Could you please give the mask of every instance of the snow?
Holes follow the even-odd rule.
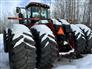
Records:
[[[47,35],[51,35],[51,36],[56,37],[52,34],[54,33],[45,25],[33,25],[35,26],[30,27],[35,29],[39,32],[40,36],[44,34],[46,35],[42,38],[41,42],[45,40],[47,37],[48,36],[49,39],[56,43],[56,41],[52,38]]]
[[[83,24],[75,24],[82,29],[84,29],[84,31],[88,33],[87,34],[88,37],[89,35],[92,31],[90,28]],[[87,31],[88,31],[89,32],[87,32]]]
[[[39,21],[35,23],[37,24],[41,24],[39,23],[45,24],[49,23],[48,20],[39,20]]]
[[[4,53],[3,42],[3,36],[4,35],[0,34],[0,69],[9,69],[9,62],[8,57],[8,53]]]
[[[64,25],[69,25],[71,23],[69,23],[64,19],[60,19],[59,18],[60,22],[56,19],[52,19],[53,23],[54,24],[59,25],[66,24]]]
[[[27,45],[31,47],[32,48],[36,49],[35,46],[28,44],[30,43],[24,43]]]
[[[54,39],[49,36],[47,37],[52,41],[56,43],[55,39]]]
[[[71,23],[67,22],[68,21],[64,19],[60,19],[60,20],[63,24],[68,25]]]
[[[35,26],[30,27],[36,29],[39,33],[40,31],[40,36],[45,33],[45,34],[49,34],[53,36],[54,36],[52,31],[45,25],[33,25]]]
[[[44,48],[46,48],[49,43],[50,42],[47,42]]]
[[[92,37],[92,32],[91,35],[89,38],[90,40]]]
[[[24,42],[24,38],[27,38],[30,39],[30,40],[35,41],[31,37],[25,35],[25,34],[22,33],[25,33],[32,35],[29,29],[29,28],[27,28],[27,27],[21,24],[13,24],[7,27],[7,29],[6,30],[10,28],[12,31],[13,34],[16,34],[14,35],[13,40],[19,37],[22,35],[23,37],[25,37],[19,40],[14,46],[15,47],[22,43],[22,42]],[[35,47],[30,45],[29,46],[30,46],[34,48]],[[28,44],[27,44],[28,45]]]
[[[64,58],[60,57],[61,59],[61,60],[55,63],[53,68],[51,69],[92,69],[92,54],[87,54],[89,55],[85,55],[84,58],[73,60],[72,59],[70,63],[69,60],[69,59]],[[2,36],[4,35],[0,34],[0,69],[9,69],[9,65],[8,54],[6,53],[4,53],[3,46],[3,37]]]
[[[21,34],[25,37],[21,39],[17,42],[15,42],[17,43],[13,46],[16,47],[22,43],[23,42],[24,42],[24,38],[26,37],[26,38],[31,40],[34,41],[32,38],[23,34]],[[33,46],[27,43],[24,44],[26,44],[31,47],[34,48],[36,47],[34,46]]]
[[[85,57],[80,59],[73,60],[72,59],[70,63],[69,60],[69,59],[64,58],[60,59],[62,60],[56,63],[54,68],[52,69],[92,69],[92,54],[87,54],[89,55],[85,55]]]
[[[69,43],[66,41],[64,41],[64,45],[67,45]]]
[[[19,36],[25,32],[26,34],[26,32],[30,34],[31,34],[29,28],[28,28],[25,26],[21,24],[13,24],[7,28],[10,28],[14,34],[16,34],[13,39],[15,39],[19,37]]]
[[[47,35],[45,35],[41,40],[42,43],[47,37]]]
[[[56,19],[52,19],[53,23],[53,24],[57,25],[61,25],[63,24]]]
[[[21,39],[13,46],[16,47],[21,44],[24,40],[24,38]]]
[[[71,50],[67,52],[60,52],[59,55],[64,55],[69,54],[74,52],[74,49]]]
[[[81,34],[84,35],[82,32],[82,30],[80,28],[73,24],[70,24],[72,31],[76,33],[75,34],[76,36],[79,32],[79,36],[77,38],[78,40],[81,36]]]
[[[51,35],[51,36],[55,37],[53,34],[53,32],[45,25],[33,25],[35,26],[30,27],[35,29],[39,32],[40,36],[44,34],[46,35],[42,38],[41,42],[45,40],[47,37],[51,40],[56,43],[56,41],[52,38],[47,35]]]

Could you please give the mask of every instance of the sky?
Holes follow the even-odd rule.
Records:
[[[4,16],[13,16],[13,12],[14,12],[17,6],[21,6],[22,7],[26,6],[29,2],[39,2],[43,3],[50,4],[50,1],[52,0],[0,0],[0,10],[1,8],[0,13],[0,19],[3,19]]]
[[[1,1],[0,4],[0,10],[1,8],[0,13],[0,18],[3,18],[1,17],[6,16],[10,14],[10,15],[14,13],[11,13],[14,11],[16,6],[18,6],[21,2],[21,0],[0,0]]]

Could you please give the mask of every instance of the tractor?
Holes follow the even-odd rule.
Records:
[[[85,35],[84,34],[78,31],[76,31],[79,29],[80,31],[81,26],[80,28],[77,26],[69,24],[66,20],[57,18],[58,17],[51,19],[50,16],[49,11],[50,7],[48,5],[36,2],[31,2],[25,7],[16,7],[16,12],[18,16],[16,17],[8,17],[8,19],[18,20],[20,22],[17,24],[12,24],[7,27],[4,31],[3,36],[4,40],[4,51],[9,53],[9,55],[10,69],[36,69],[34,68],[41,69],[48,69],[53,67],[53,63],[56,61],[60,54],[61,55],[67,55],[71,57],[72,56],[68,54],[72,54],[77,57],[78,56],[82,53],[84,52],[86,45],[86,41],[83,35]],[[74,27],[78,29],[77,30],[72,29],[74,28],[73,27]]]

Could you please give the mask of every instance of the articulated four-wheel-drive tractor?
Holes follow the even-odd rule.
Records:
[[[80,24],[75,24],[77,25],[71,24],[69,24],[66,20],[57,18],[51,19],[49,16],[49,9],[50,7],[48,5],[34,2],[30,2],[25,8],[21,7],[17,7],[16,10],[18,17],[8,17],[8,19],[19,20],[19,24],[12,24],[5,29],[4,32],[3,36],[4,38],[4,50],[9,53],[10,69],[36,69],[34,68],[41,69],[47,69],[52,66],[53,63],[58,59],[59,55],[66,56],[64,57],[76,58],[80,57],[80,54],[87,53],[91,53],[92,43],[91,45],[92,38],[91,34],[92,35],[91,31],[87,26]]]

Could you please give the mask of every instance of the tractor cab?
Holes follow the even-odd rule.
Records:
[[[35,2],[33,2],[29,3],[25,8],[17,7],[16,10],[17,14],[18,12],[18,16],[19,18],[23,18],[24,19],[20,19],[19,22],[21,24],[27,24],[32,23],[30,24],[34,23],[38,22],[38,21],[43,23],[47,23],[49,18],[49,11],[48,11],[50,7],[48,5]],[[25,18],[26,18],[26,19],[25,20]]]
[[[30,18],[42,18],[47,19],[48,17],[48,10],[50,7],[48,5],[34,2],[32,2],[30,3],[26,6],[26,8],[29,12],[30,10],[31,16],[30,14]]]

